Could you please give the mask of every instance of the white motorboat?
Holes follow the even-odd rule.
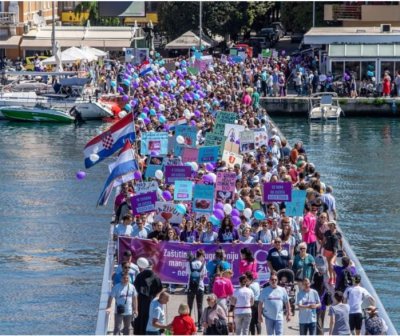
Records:
[[[308,116],[311,121],[337,120],[338,120],[343,113],[343,111],[340,106],[338,100],[332,98],[337,98],[337,94],[333,92],[322,92],[320,93],[316,93],[311,96],[309,102],[309,114]]]

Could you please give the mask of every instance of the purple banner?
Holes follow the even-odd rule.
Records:
[[[154,271],[160,276],[161,280],[165,283],[186,284],[188,281],[187,264],[188,266],[187,256],[190,251],[194,256],[198,249],[204,249],[206,253],[206,262],[212,260],[217,249],[221,247],[226,253],[227,261],[233,265],[233,270],[234,274],[232,281],[234,285],[238,285],[238,280],[241,274],[239,273],[240,251],[243,247],[247,247],[252,251],[257,263],[259,279],[260,282],[265,283],[269,278],[269,271],[266,259],[268,252],[272,246],[269,244],[195,244],[176,242],[170,242],[164,241],[157,243],[151,240],[127,237],[119,237],[119,261],[126,250],[131,250],[135,262],[137,258],[144,257],[152,261]],[[289,245],[285,244],[284,248],[288,250]],[[207,284],[208,280],[206,277],[205,281]]]
[[[155,209],[155,205],[157,201],[157,194],[154,190],[153,192],[144,193],[135,195],[131,197],[131,206],[133,215],[136,215],[154,211]]]
[[[177,180],[186,180],[190,179],[191,175],[191,167],[189,166],[165,166],[165,180],[167,184],[172,184]]]
[[[291,182],[278,182],[274,183],[266,182],[263,186],[263,199],[265,203],[272,202],[290,202],[291,200],[292,185]]]

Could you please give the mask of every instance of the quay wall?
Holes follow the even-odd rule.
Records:
[[[354,99],[354,98],[339,97],[334,99],[339,102],[345,116],[356,117],[361,117],[365,116],[372,117],[400,117],[400,98],[366,98],[362,97]],[[270,116],[283,116],[306,117],[308,116],[309,106],[309,97],[296,97],[290,96],[288,97],[266,97],[260,99],[260,105],[265,108]]]

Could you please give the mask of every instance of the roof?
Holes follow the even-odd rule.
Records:
[[[182,35],[169,43],[165,46],[165,49],[190,49],[191,47],[195,47],[200,45],[200,37],[192,31],[188,31]],[[202,36],[202,45],[206,47],[206,48],[210,48],[216,44],[213,40],[204,34]]]
[[[66,27],[64,26],[60,27],[56,26],[56,39],[62,48],[77,46],[85,46],[112,49],[119,49],[131,46],[131,42],[135,39],[144,39],[142,30],[138,29],[136,37],[133,27]],[[52,47],[51,36],[51,27],[46,26],[41,28],[38,30],[31,30],[28,34],[24,34],[22,39],[21,48],[30,49],[48,49]]]
[[[18,47],[21,39],[21,36],[12,36],[5,39],[0,39],[0,47],[3,48],[14,48]]]
[[[381,32],[381,27],[318,27],[312,28],[304,35],[304,44],[316,44],[361,43],[400,43],[400,27],[391,27],[391,32]]]

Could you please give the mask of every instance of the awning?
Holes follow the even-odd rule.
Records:
[[[176,39],[172,41],[165,46],[165,49],[189,49],[192,47],[196,47],[200,45],[200,37],[191,31],[188,31]],[[202,35],[202,46],[209,48],[216,44],[213,40],[204,35]]]
[[[353,44],[349,45],[345,44],[330,44],[328,53],[329,57],[357,57],[355,58],[364,57],[374,57],[372,58],[381,57],[400,57],[400,44]]]
[[[0,48],[5,48],[3,49],[12,48],[17,48],[19,45],[21,38],[21,36],[12,36],[8,38],[3,40],[4,39],[0,39]]]
[[[31,39],[23,38],[20,47],[24,49],[52,49],[52,46],[51,39]],[[69,40],[57,39],[58,42],[62,48],[67,48],[75,46],[80,46],[82,41],[76,40]]]

